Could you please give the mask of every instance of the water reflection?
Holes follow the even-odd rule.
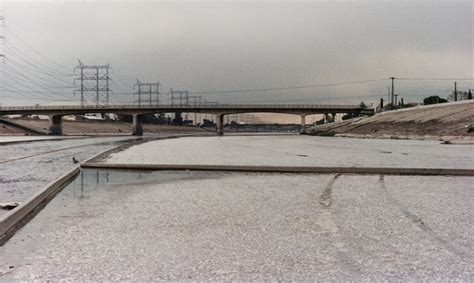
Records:
[[[95,170],[87,170],[81,170],[80,174],[63,190],[68,192],[71,191],[72,195],[75,199],[83,199],[87,198],[90,192],[105,185],[109,187],[113,188],[113,185],[133,184],[140,180],[155,181],[153,180],[159,181],[161,176],[155,172],[121,171]]]
[[[201,179],[213,179],[221,177],[224,174],[228,174],[230,173],[185,171],[132,171],[83,169],[79,174],[63,191],[63,195],[69,197],[76,199],[86,199],[90,196],[92,192],[98,189],[102,189],[113,190],[119,186],[123,187],[129,185],[144,184],[142,185],[153,183],[153,184],[190,181]]]

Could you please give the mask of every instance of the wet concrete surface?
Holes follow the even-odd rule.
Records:
[[[71,280],[76,281],[131,280],[135,281],[164,280],[431,280],[454,279],[469,281],[474,277],[473,212],[472,177],[361,176],[351,175],[277,174],[198,172],[130,172],[86,170],[27,225],[0,248],[0,280]]]
[[[58,140],[37,141],[29,143],[24,143],[4,145],[0,146],[0,202],[22,202],[42,188],[79,164],[72,163],[72,157],[82,161],[94,155],[135,139],[131,137],[97,137],[95,138],[89,138]],[[0,214],[5,212],[0,209]]]
[[[386,167],[474,169],[474,145],[445,145],[438,141],[399,140],[377,139],[357,139],[334,137],[297,136],[235,136],[213,137],[191,137],[183,139],[154,141],[134,146],[125,151],[111,155],[107,163],[146,164],[176,164],[199,165],[240,165],[263,166],[320,166],[343,167]]]

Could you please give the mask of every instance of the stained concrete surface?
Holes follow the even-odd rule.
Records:
[[[334,137],[292,136],[226,136],[222,137],[192,137],[176,140],[166,140],[154,141],[134,146],[125,151],[113,154],[106,163],[155,164],[237,165],[268,166],[302,166],[389,167],[420,168],[451,168],[474,169],[474,145],[445,145],[438,141],[398,140],[376,139],[357,139]]]
[[[473,177],[445,177],[270,174],[190,172],[116,172],[86,170],[27,225],[0,249],[0,280],[72,280],[76,281],[125,280],[312,280],[424,280],[449,279],[472,280],[474,272],[472,189]]]

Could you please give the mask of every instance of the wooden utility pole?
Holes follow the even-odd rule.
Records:
[[[454,82],[454,96],[456,102],[457,100],[457,82]]]
[[[393,108],[394,104],[394,83],[395,77],[391,77],[390,80],[391,78],[391,85],[392,83],[391,90],[391,103]]]

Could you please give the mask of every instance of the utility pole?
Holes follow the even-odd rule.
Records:
[[[80,72],[80,77],[75,79],[74,82],[76,85],[76,81],[80,81],[80,88],[75,90],[73,93],[80,92],[81,96],[81,106],[84,107],[85,98],[85,94],[91,92],[95,94],[95,100],[98,107],[100,104],[100,94],[104,92],[106,93],[106,105],[109,101],[109,92],[110,94],[109,81],[110,79],[109,74],[110,64],[104,65],[84,65],[79,58],[78,60],[79,64],[74,68],[74,74],[78,69]],[[105,81],[105,86],[102,84],[101,86],[101,81]]]
[[[388,87],[388,91],[387,95],[388,93],[387,100],[388,101],[390,101],[390,97],[391,97],[390,93],[390,89],[391,89],[389,85]]]
[[[389,78],[391,79],[391,98],[392,108],[394,105],[394,81],[396,78],[394,77]]]
[[[454,96],[456,102],[457,100],[457,82],[454,82]]]

